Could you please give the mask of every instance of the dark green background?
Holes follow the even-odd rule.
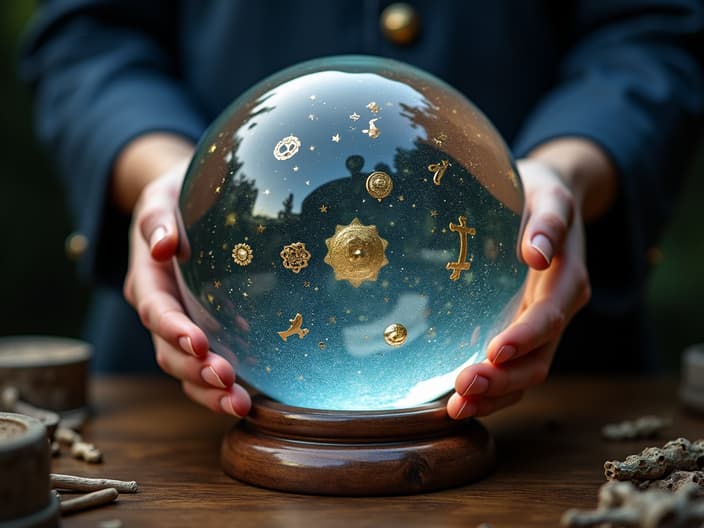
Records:
[[[0,312],[0,335],[41,334],[80,337],[82,315],[88,301],[88,288],[78,281],[74,264],[65,257],[64,240],[71,230],[60,188],[52,173],[51,154],[40,149],[33,135],[30,100],[26,88],[18,82],[15,67],[17,39],[33,9],[33,1],[12,0],[0,2],[0,109],[1,116],[0,157],[3,166],[0,184],[0,239],[2,243],[0,266],[2,301]],[[649,305],[655,319],[660,347],[671,369],[678,368],[681,351],[689,344],[704,340],[704,226],[702,218],[704,206],[704,148],[700,152],[691,169],[679,208],[661,246],[661,259],[655,270],[649,296]]]

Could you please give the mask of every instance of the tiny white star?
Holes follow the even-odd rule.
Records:
[[[331,137],[332,141],[336,143],[339,143],[341,138],[340,137],[339,133],[337,133]]]
[[[355,112],[350,115],[349,116],[350,119],[354,121],[357,121],[361,116]]]

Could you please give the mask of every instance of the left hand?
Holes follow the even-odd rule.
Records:
[[[456,378],[455,391],[447,403],[447,411],[450,417],[460,419],[472,416],[485,416],[519,401],[525,390],[545,380],[561,337],[570,320],[589,300],[591,293],[586,265],[584,225],[578,199],[556,171],[540,161],[525,158],[517,163],[524,187],[527,217],[520,247],[521,256],[529,267],[522,300],[512,323],[489,342],[486,361],[464,368]]]

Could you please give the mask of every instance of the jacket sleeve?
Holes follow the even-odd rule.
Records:
[[[585,0],[575,4],[563,33],[570,42],[559,72],[559,80],[527,119],[514,145],[517,156],[523,156],[541,143],[560,136],[577,136],[591,139],[606,151],[617,167],[621,178],[617,210],[609,213],[610,230],[598,229],[599,235],[608,235],[611,240],[611,263],[593,258],[592,268],[612,266],[624,254],[624,280],[642,281],[647,270],[646,250],[657,242],[675,201],[677,189],[699,138],[704,107],[704,79],[702,74],[704,6],[701,0]],[[591,244],[605,254],[608,248]]]
[[[77,229],[88,238],[89,246],[82,258],[79,270],[86,277],[121,282],[126,263],[128,218],[114,210],[108,200],[108,189],[113,161],[120,150],[133,138],[150,131],[169,131],[197,141],[205,126],[202,118],[180,83],[176,41],[178,4],[168,1],[53,0],[40,3],[21,45],[20,58],[20,76],[31,88],[35,104],[34,114],[39,138],[64,182],[69,209]]]

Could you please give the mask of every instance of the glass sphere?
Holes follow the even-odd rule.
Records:
[[[337,56],[298,64],[265,79],[234,101],[212,124],[201,139],[183,182],[179,203],[186,257],[176,263],[177,275],[187,312],[209,337],[211,349],[232,361],[239,379],[275,400],[294,406],[334,410],[378,410],[416,406],[448,394],[460,369],[485,359],[487,342],[507,325],[518,307],[527,269],[516,255],[525,197],[510,151],[487,117],[463,95],[434,76],[398,61],[366,56]]]

